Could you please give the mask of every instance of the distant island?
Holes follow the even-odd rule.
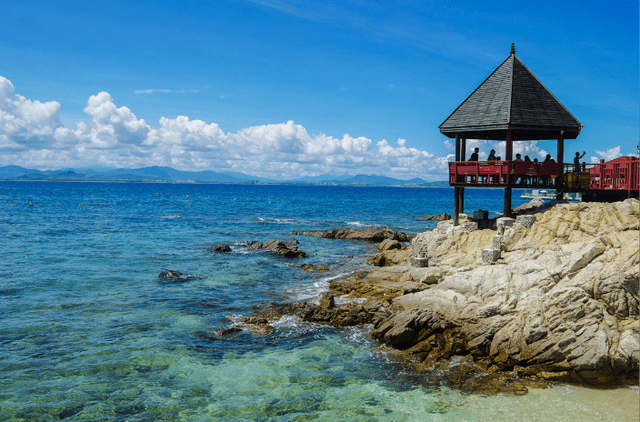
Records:
[[[0,167],[0,180],[21,181],[90,181],[113,182],[153,182],[176,183],[214,183],[237,184],[295,184],[329,186],[387,186],[410,187],[449,187],[448,181],[440,181],[428,182],[420,178],[415,178],[408,180],[402,180],[384,176],[370,175],[340,176],[324,175],[291,180],[279,180],[263,178],[234,172],[196,171],[182,171],[168,167],[150,166],[152,167],[110,169],[99,171],[92,169],[81,169],[41,170],[25,168],[13,165]]]

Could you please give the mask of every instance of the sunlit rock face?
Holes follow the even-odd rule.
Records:
[[[518,223],[506,230],[501,241],[501,258],[493,265],[482,265],[481,249],[492,247],[493,230],[464,231],[439,228],[417,235],[413,240],[413,255],[429,258],[429,265],[447,270],[437,283],[421,291],[396,297],[389,307],[396,312],[375,326],[371,336],[404,350],[407,357],[431,367],[441,367],[455,355],[470,356],[476,364],[489,370],[512,370],[539,378],[597,384],[621,381],[625,377],[637,380],[639,356],[638,330],[639,241],[638,222],[639,208],[637,199],[612,204],[590,203],[558,205],[536,216],[536,220],[529,229]]]

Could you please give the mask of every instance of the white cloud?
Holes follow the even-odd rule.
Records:
[[[125,106],[118,107],[108,92],[101,92],[89,98],[84,111],[90,117],[90,121],[77,123],[75,129],[62,126],[60,122],[60,104],[54,101],[44,103],[29,100],[16,94],[10,81],[0,77],[0,153],[0,165],[14,164],[42,168],[83,167],[91,166],[110,167],[139,167],[153,165],[164,165],[185,170],[234,170],[258,176],[287,179],[328,173],[337,174],[354,174],[359,173],[378,174],[401,178],[421,177],[431,180],[445,178],[449,156],[436,158],[433,154],[409,146],[407,139],[398,139],[396,147],[383,140],[376,143],[376,148],[372,148],[372,140],[365,137],[353,137],[347,134],[337,138],[321,133],[310,135],[304,127],[292,121],[245,128],[233,133],[226,133],[216,124],[179,116],[174,119],[161,117],[158,127],[152,127]],[[145,94],[164,90],[145,90]]]
[[[53,134],[61,125],[59,116],[60,110],[60,103],[53,101],[44,103],[28,100],[24,97],[15,93],[13,84],[7,79],[0,76],[0,148],[18,149],[25,148],[42,148],[51,142]]]
[[[621,156],[621,147],[620,145],[603,151],[596,150],[596,153],[599,158],[608,161],[612,160]],[[598,158],[597,160],[593,162],[599,162]],[[593,156],[592,159],[594,158]]]

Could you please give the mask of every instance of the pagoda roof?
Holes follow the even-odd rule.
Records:
[[[458,135],[467,139],[506,140],[507,129],[511,129],[512,140],[532,140],[555,139],[562,137],[566,139],[576,139],[583,126],[522,62],[515,54],[515,48],[512,43],[511,54],[473,91],[439,127],[441,132],[449,138],[454,138]]]

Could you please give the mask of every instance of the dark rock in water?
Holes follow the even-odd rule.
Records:
[[[184,274],[180,272],[166,269],[163,269],[158,278],[159,278],[168,282],[184,282],[196,279],[200,279],[201,277],[193,275]]]
[[[299,244],[299,241],[294,237],[290,237],[286,239],[285,238],[284,243],[287,244],[292,245],[297,244],[295,245]]]
[[[419,217],[418,220],[433,221],[444,221],[452,219],[451,215],[450,215],[446,213],[444,213],[437,215],[433,216],[429,216]]]
[[[262,242],[258,241],[258,242],[249,241],[246,243],[249,250],[254,251],[260,250],[270,252],[275,254],[281,256],[288,258],[303,258],[307,256],[305,252],[301,250],[298,250],[297,246],[286,244],[283,242],[275,240],[270,240],[272,241]]]
[[[371,228],[358,229],[346,228],[326,230],[302,231],[294,231],[293,234],[306,235],[314,237],[320,237],[330,239],[345,239],[364,240],[372,242],[380,242],[386,239],[396,240],[400,242],[408,242],[409,240],[405,233],[399,232],[387,227],[369,227]]]
[[[272,304],[255,314],[257,319],[266,319],[270,321],[275,321],[286,315],[295,315],[305,321],[322,324],[329,324],[337,326],[352,326],[372,323],[375,315],[375,310],[365,308],[363,305],[356,303],[349,303],[336,305],[332,294],[326,294],[321,297],[321,305],[308,301],[299,303],[279,304]],[[250,323],[253,318],[248,318],[245,323]]]
[[[207,249],[211,252],[224,253],[231,252],[231,249],[229,245],[225,244],[217,244],[213,246]]]
[[[304,270],[310,272],[314,271],[315,272],[325,272],[329,271],[329,268],[326,266],[322,266],[317,268],[315,267],[311,264],[304,264],[300,267]]]

